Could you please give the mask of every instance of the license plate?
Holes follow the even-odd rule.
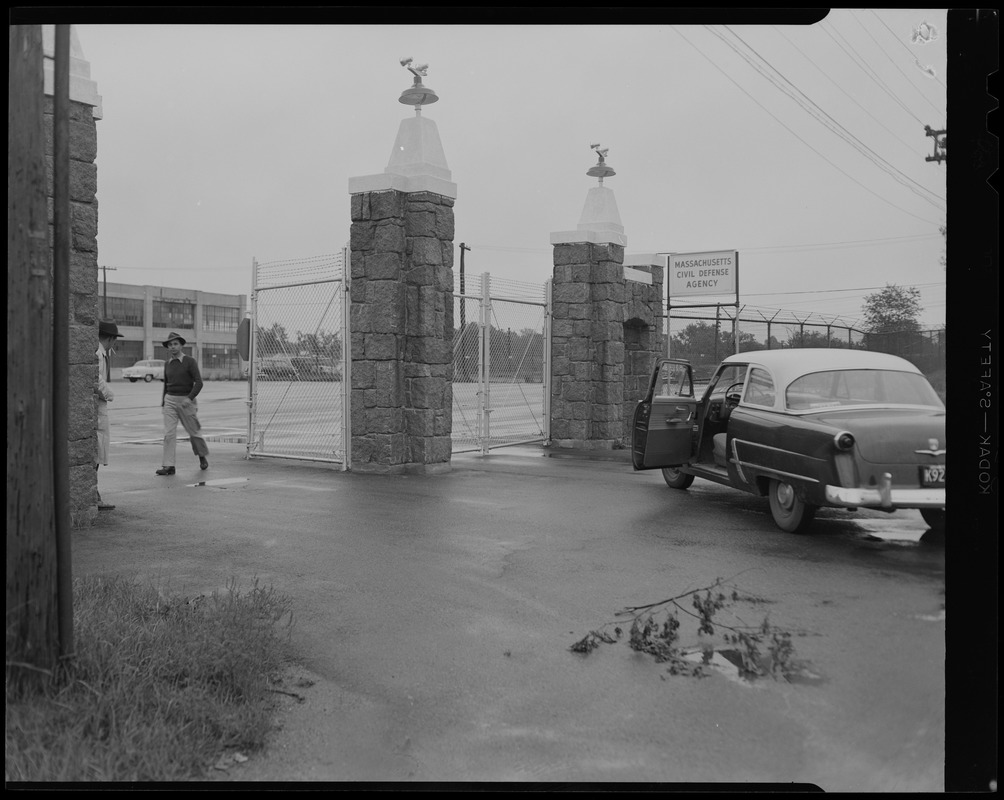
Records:
[[[946,469],[945,465],[933,465],[931,466],[922,466],[919,468],[920,472],[920,483],[922,487],[935,486],[945,486],[945,473]]]

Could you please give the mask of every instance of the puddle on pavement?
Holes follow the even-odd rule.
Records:
[[[223,479],[203,481],[188,485],[191,487],[227,488],[229,488],[246,485],[249,478],[227,478]]]
[[[748,687],[755,686],[758,680],[771,680],[770,675],[746,677],[741,673],[742,657],[739,651],[731,649],[714,650],[709,663],[705,661],[705,655],[701,650],[685,654],[684,658],[688,661],[699,664],[706,663],[717,672],[732,681]],[[813,672],[802,664],[795,667],[787,677],[787,683],[807,685],[818,685],[826,682],[823,677]]]

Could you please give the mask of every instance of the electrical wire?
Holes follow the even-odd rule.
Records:
[[[843,36],[840,32],[835,30],[831,31],[831,26],[824,23],[821,28],[848,56],[864,73],[898,105],[922,126],[924,122],[912,112],[900,99],[872,70],[871,74],[864,64],[865,62],[849,42]],[[846,48],[834,37],[834,33],[846,42]],[[854,52],[854,57],[849,53],[847,48]]]
[[[816,68],[819,73],[858,107],[877,124],[885,130],[907,148],[912,150],[921,157],[927,156],[926,152],[919,150],[914,150],[913,146],[905,141],[878,119],[853,96],[849,93],[829,75],[815,63],[815,61],[800,48],[778,27],[774,26],[775,31],[780,35],[811,64]]]
[[[939,224],[928,219],[917,215],[901,207],[869,188],[838,166],[812,146],[796,133],[750,94],[730,76],[683,35],[675,26],[672,30],[676,33],[741,91],[745,94],[757,105],[796,138],[817,155],[854,183],[886,204],[914,218],[933,225]]]
[[[940,109],[911,81],[907,75],[889,55],[885,48],[882,47],[867,28],[861,21],[860,18],[851,11],[850,15],[858,24],[897,70],[904,78],[939,115],[944,115],[944,109]]]
[[[776,87],[789,97],[814,118],[857,150],[887,174],[906,188],[943,212],[947,209],[935,201],[944,199],[911,178],[876,153],[807,96],[740,36],[728,26],[723,26],[774,74],[769,74],[716,31],[708,29]],[[793,90],[790,91],[776,81],[775,75],[785,82]]]
[[[910,56],[914,58],[914,63],[919,66],[919,61],[917,58],[886,23],[873,9],[869,9],[876,18],[889,32],[892,36],[907,52]],[[935,75],[932,75],[933,79],[944,88],[947,90],[947,86]],[[940,113],[944,114],[944,110]]]

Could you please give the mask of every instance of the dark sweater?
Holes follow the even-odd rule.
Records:
[[[181,361],[171,358],[166,361],[164,371],[164,395],[186,396],[194,400],[202,389],[203,383],[198,365],[195,359],[188,355],[183,355]]]

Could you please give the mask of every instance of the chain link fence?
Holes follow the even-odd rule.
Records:
[[[467,278],[464,293],[455,293],[454,379],[453,386],[453,452],[479,451],[487,453],[492,448],[545,440],[548,434],[549,314],[548,286],[495,278],[487,273]]]
[[[689,360],[694,367],[695,379],[707,379],[721,358],[736,352],[736,337],[739,352],[766,349],[815,348],[848,348],[885,352],[906,358],[929,376],[944,372],[947,357],[945,329],[906,331],[877,334],[866,332],[837,317],[829,318],[816,314],[800,315],[790,311],[766,310],[745,306],[740,308],[722,306],[706,308],[674,308],[668,311],[669,356]]]
[[[348,469],[349,366],[347,362],[348,324],[348,295],[345,277],[347,256],[344,252],[303,259],[255,263],[252,296],[252,324],[253,338],[250,368],[250,407],[247,455],[338,462]]]

